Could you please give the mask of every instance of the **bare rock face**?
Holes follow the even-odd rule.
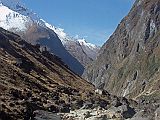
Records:
[[[151,102],[160,103],[160,61],[160,0],[136,0],[136,1],[128,15],[124,18],[118,26],[116,30],[106,43],[102,47],[99,55],[95,61],[87,67],[83,75],[88,81],[92,83],[96,86],[104,89],[113,94],[120,96],[125,96],[129,98],[135,98],[133,99],[141,98],[145,101]]]

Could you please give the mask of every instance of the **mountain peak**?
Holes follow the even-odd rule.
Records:
[[[89,43],[83,38],[81,39],[76,40],[82,45],[84,45],[90,48],[97,48],[99,47],[91,43]]]
[[[0,4],[7,7],[15,12],[17,12],[22,15],[29,17],[34,21],[39,22],[39,24],[44,25],[42,21],[41,21],[39,16],[34,12],[26,7],[24,3],[22,2],[20,1],[22,0],[0,0]]]
[[[84,38],[77,40],[80,42],[78,43],[85,44],[87,43],[85,39]]]

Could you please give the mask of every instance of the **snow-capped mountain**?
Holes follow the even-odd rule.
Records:
[[[61,40],[64,46],[69,52],[73,56],[77,59],[78,59],[81,64],[85,67],[87,65],[92,61],[95,59],[96,59],[96,57],[100,48],[100,47],[97,46],[87,42],[86,41],[85,39],[77,38],[79,37],[74,38],[69,36],[64,32],[63,33],[63,29],[59,29],[59,28],[55,30],[57,34]]]
[[[1,0],[0,3],[0,27],[1,27],[7,30],[14,32],[18,34],[27,41],[33,44],[37,44],[38,43],[43,46],[46,46],[48,49],[49,50],[61,58],[63,62],[68,65],[71,70],[80,75],[83,73],[84,68],[79,61],[75,58],[66,50],[55,32],[49,28],[45,25],[46,23],[40,19],[41,18],[30,10],[25,7],[19,0]]]
[[[57,34],[61,41],[64,46],[69,53],[77,59],[84,67],[89,63],[95,59],[96,59],[97,54],[98,56],[98,52],[100,48],[100,47],[90,43],[86,42],[86,41],[87,40],[76,37],[71,37],[64,32],[64,29],[60,28],[56,28],[53,26],[47,23],[43,20],[42,20],[48,28],[49,28],[55,31],[56,35]]]
[[[20,0],[0,0],[0,27],[1,27],[7,30],[14,32],[18,34],[25,39],[25,40],[34,44],[38,43],[44,46],[47,46],[49,50],[58,56],[75,72],[79,74],[82,74],[85,66],[84,62],[87,63],[94,59],[96,55],[98,50],[97,49],[93,49],[92,45],[87,43],[83,44],[81,40],[70,37],[64,32],[63,33],[63,29],[55,27],[46,22],[42,19],[35,13],[23,5]],[[82,51],[81,54],[77,52]],[[81,63],[82,64],[84,65],[82,67]],[[79,51],[75,50],[79,49]]]
[[[98,54],[98,52],[100,48],[100,47],[90,43],[89,43],[85,41],[87,40],[83,39],[76,37],[77,38],[71,37],[64,32],[64,29],[60,28],[57,28],[49,24],[43,20],[41,18],[41,21],[43,21],[47,27],[55,31],[56,35],[57,34],[61,41],[64,46],[69,53],[77,59],[84,67],[89,63],[95,59]]]

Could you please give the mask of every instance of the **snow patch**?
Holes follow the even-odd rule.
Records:
[[[86,42],[86,40],[84,39],[78,39],[78,42],[82,45],[84,45],[92,49],[95,48],[97,48],[97,46],[93,44]]]

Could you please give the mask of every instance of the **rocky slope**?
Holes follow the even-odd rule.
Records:
[[[124,119],[131,118],[136,113],[135,109],[139,104],[136,102],[122,97],[120,98],[111,95],[106,91],[99,91],[95,90],[94,86],[89,83],[78,76],[68,69],[68,67],[56,56],[48,52],[45,47],[37,45],[32,45],[28,43],[23,40],[17,35],[0,28],[0,120],[29,120],[33,119],[38,120],[66,120],[70,118],[69,115],[73,118],[81,120],[82,114],[87,118],[99,117],[102,118],[104,114],[102,113],[99,115],[94,111],[107,113],[104,117],[111,118]],[[81,111],[78,115],[74,117],[76,111]],[[89,115],[92,111],[94,114]],[[150,117],[154,117],[154,115]]]
[[[46,49],[38,45],[34,46],[28,43],[23,40],[17,35],[4,30],[0,27],[0,105],[0,119],[5,120],[10,119],[14,119],[18,117],[20,119],[25,118],[25,120],[28,120],[31,116],[34,110],[38,109],[45,110],[49,110],[53,112],[63,111],[67,110],[67,104],[69,104],[71,99],[77,100],[82,97],[80,93],[83,93],[83,98],[87,98],[85,94],[86,93],[93,90],[94,88],[93,86],[70,71],[64,63],[58,57],[54,55],[49,53]]]
[[[83,76],[89,81],[94,84],[98,87],[103,88],[111,93],[119,96],[123,96],[134,99],[142,98],[142,99],[152,103],[160,104],[160,45],[160,0],[136,0],[136,1],[128,15],[124,18],[118,26],[116,30],[106,43],[103,46],[100,51],[100,54],[94,62],[88,66]]]
[[[38,15],[34,13],[25,7],[20,1],[21,0],[1,0],[0,3],[0,27],[18,34],[26,40],[26,41],[31,43],[34,44],[38,43],[42,45],[47,47],[47,49],[54,53],[62,59],[70,68],[72,70],[76,73],[80,75],[83,73],[84,68],[79,61],[75,58],[66,50],[58,37],[56,33],[47,26],[46,25],[47,23],[45,22],[37,16]]]

